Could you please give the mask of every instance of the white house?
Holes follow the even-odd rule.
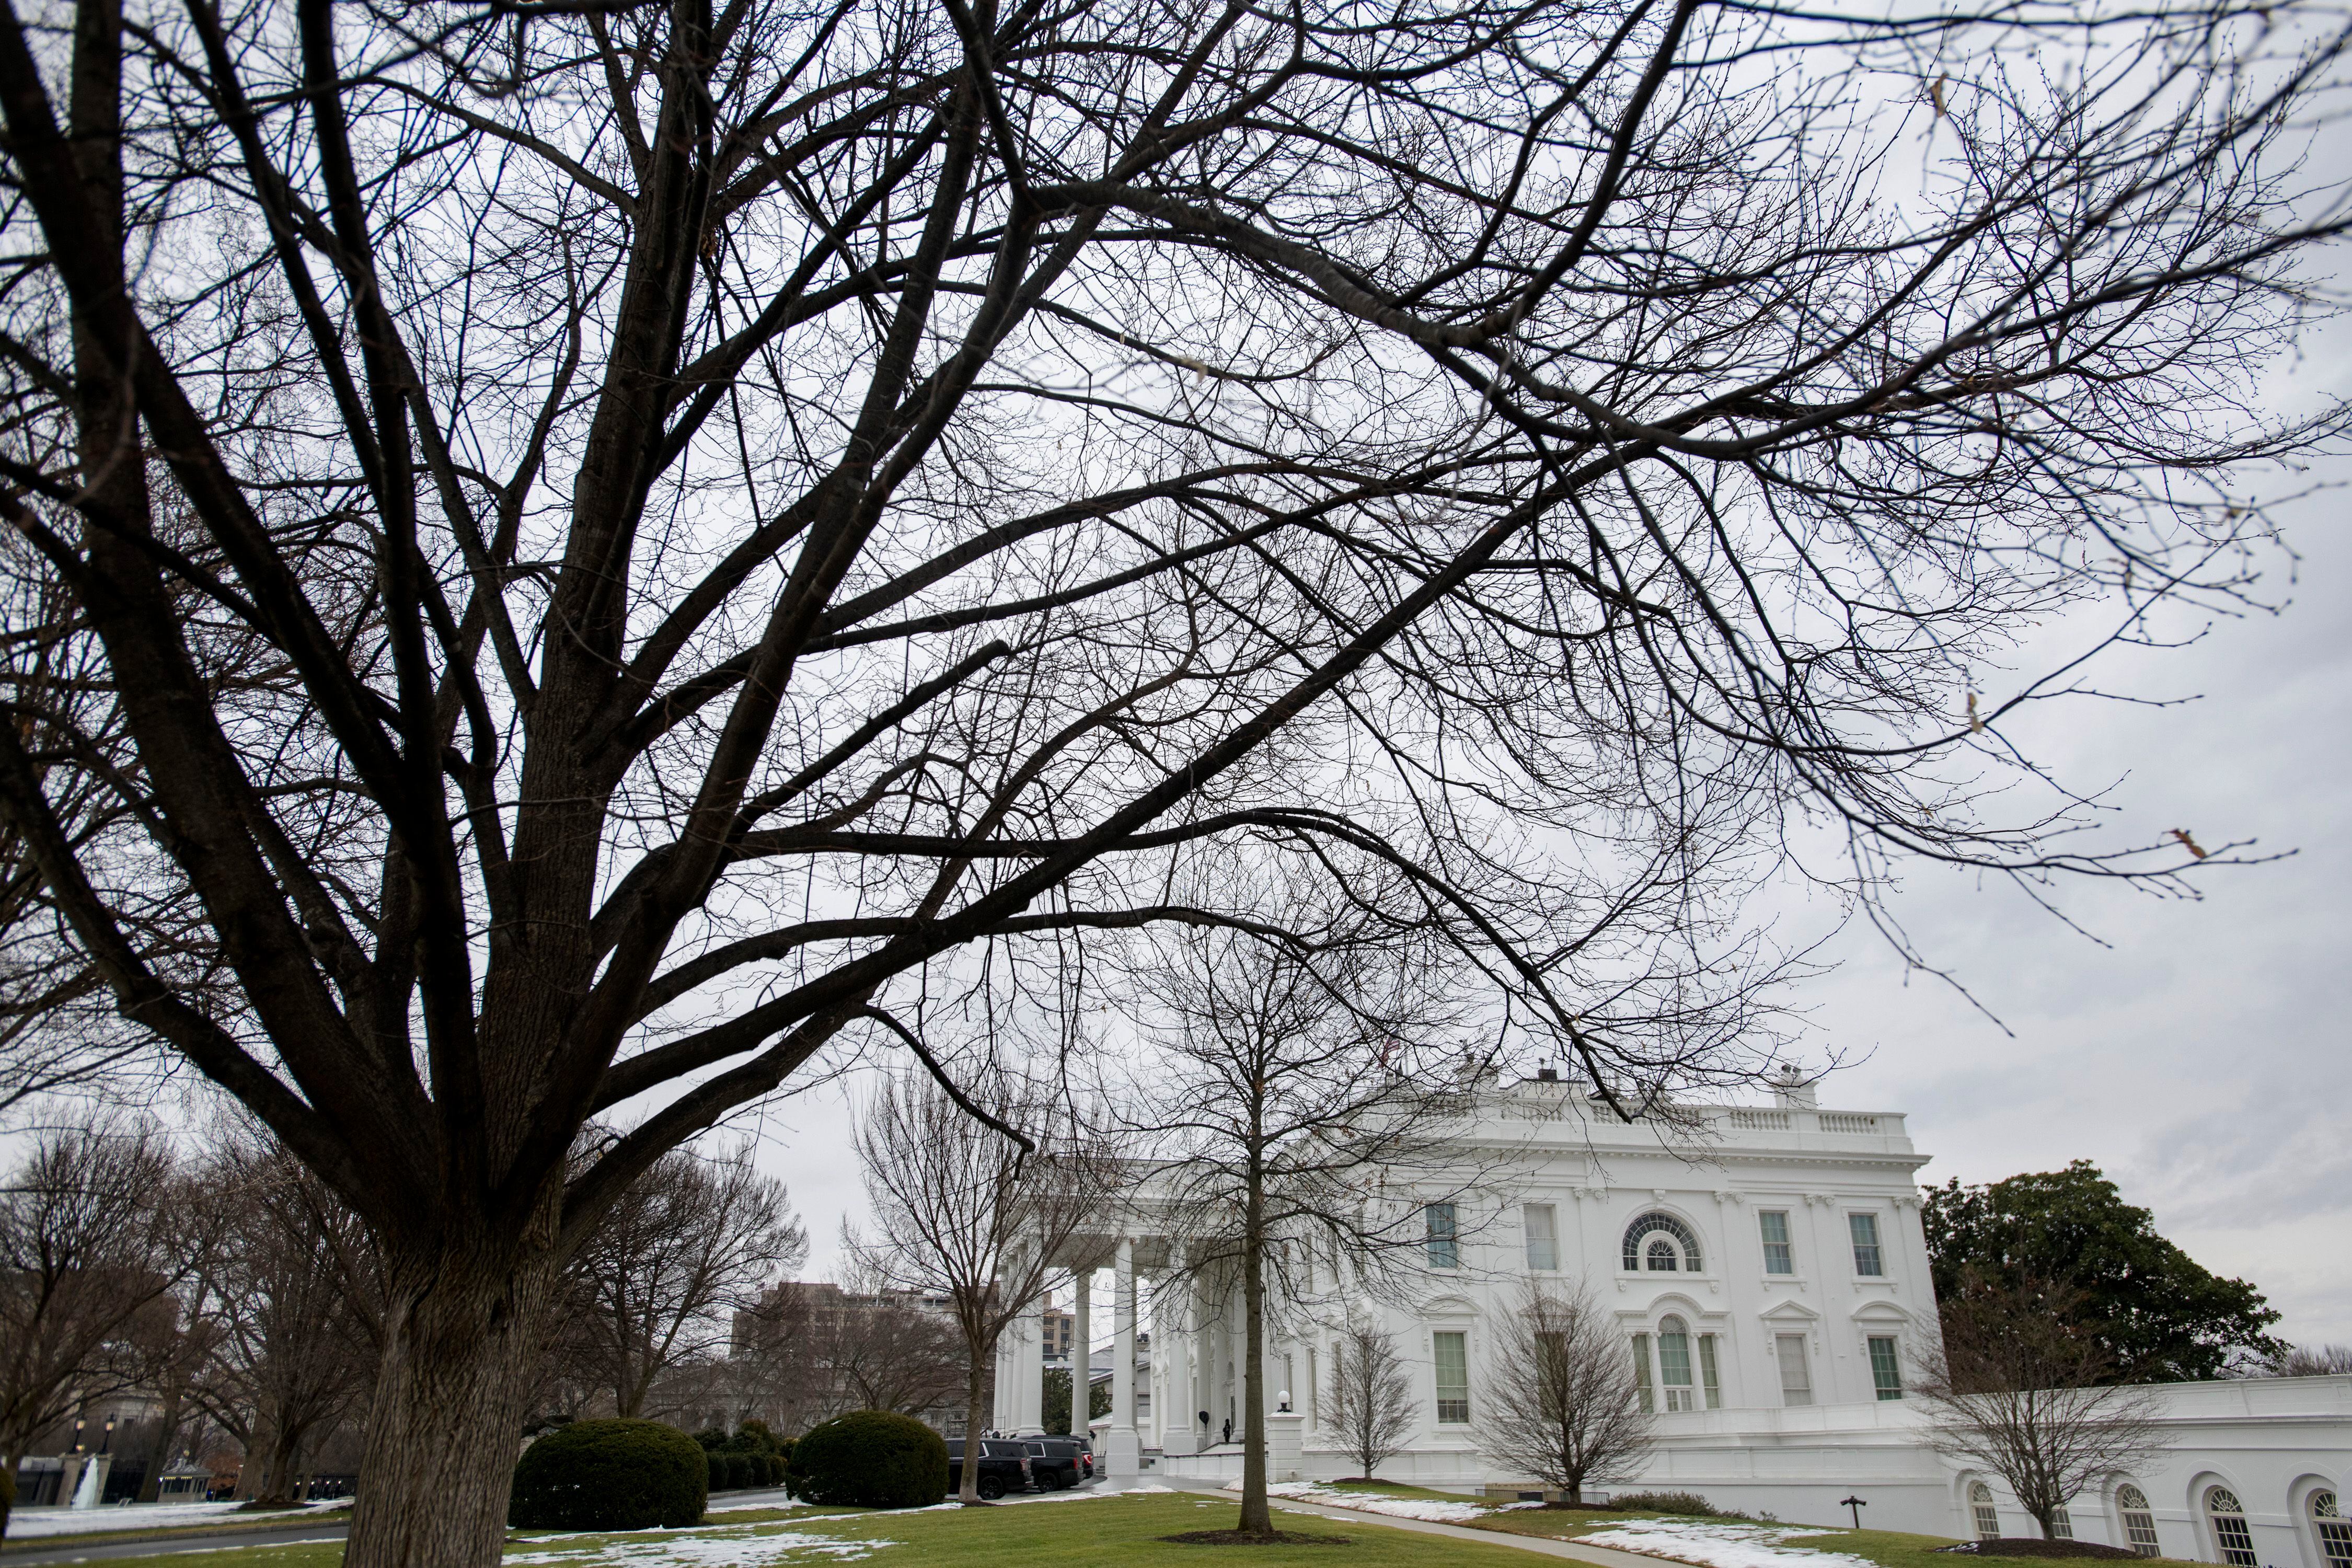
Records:
[[[1769,1107],[1677,1107],[1673,1125],[1620,1122],[1569,1085],[1540,1077],[1478,1095],[1455,1133],[1476,1189],[1423,1204],[1419,1277],[1403,1302],[1354,1302],[1380,1313],[1421,1384],[1423,1424],[1382,1477],[1445,1488],[1510,1486],[1527,1475],[1481,1437],[1481,1384],[1498,1352],[1495,1328],[1532,1279],[1580,1285],[1617,1316],[1658,1418],[1656,1457],[1632,1486],[1696,1490],[1719,1505],[1803,1522],[1842,1522],[1849,1496],[1865,1499],[1869,1525],[1958,1537],[2035,1532],[1998,1484],[1956,1469],[1923,1442],[1906,1382],[1937,1322],[1913,1150],[1899,1112],[1821,1110],[1809,1086],[1786,1082]],[[2352,1568],[2352,1523],[2336,1517],[2337,1499],[2352,1498],[2352,1377],[2179,1384],[2161,1391],[2180,1438],[2168,1460],[2073,1504],[2069,1523],[2077,1538],[2245,1568]],[[1180,1279],[1185,1238],[1158,1218],[1147,1173],[1115,1216],[1057,1260],[1089,1283],[1098,1267],[1113,1268],[1112,1416],[1096,1425],[1113,1475],[1148,1468],[1205,1480],[1237,1476],[1240,1415],[1239,1314],[1234,1292]],[[1276,1475],[1335,1478],[1354,1468],[1319,1423],[1335,1311],[1277,1302],[1265,1373],[1271,1414],[1271,1460]],[[1000,1347],[998,1424],[1015,1430],[1036,1425],[1043,1347],[1032,1324]],[[1076,1342],[1095,1345],[1089,1288],[1074,1299]],[[1138,1352],[1139,1326],[1149,1321],[1151,1354]]]

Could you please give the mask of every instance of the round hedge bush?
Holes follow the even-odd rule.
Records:
[[[947,1492],[948,1459],[944,1440],[924,1423],[906,1415],[869,1410],[853,1412],[814,1427],[793,1445],[789,1481],[796,1497],[820,1505],[908,1508],[926,1506],[942,1501]]]
[[[711,1471],[703,1450],[688,1434],[661,1423],[630,1419],[577,1420],[539,1439],[523,1454],[513,1477],[509,1523],[523,1529],[619,1530],[688,1526],[700,1521],[707,1500]]]

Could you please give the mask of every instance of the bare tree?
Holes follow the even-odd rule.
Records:
[[[2115,1363],[2080,1312],[2079,1293],[2065,1286],[2034,1281],[1990,1281],[1970,1274],[1941,1302],[1941,1339],[1914,1351],[1922,1370],[1916,1391],[1927,1412],[1927,1436],[1937,1451],[2000,1477],[2050,1540],[2057,1510],[2112,1473],[2137,1468],[2167,1449],[2161,1403],[2143,1386],[2113,1384]]]
[[[2102,11],[1933,0],[1851,16],[1798,5],[1471,4],[1377,14],[1180,5],[450,5],[66,0],[0,10],[9,319],[0,383],[5,515],[54,593],[65,684],[10,663],[0,808],[58,927],[132,1027],[235,1095],[368,1220],[389,1288],[352,1568],[489,1568],[501,1546],[507,1467],[568,1254],[658,1158],[942,991],[1082,1005],[1090,932],[1170,919],[1245,923],[1250,910],[1168,900],[1185,869],[1261,851],[1377,859],[1492,981],[1498,1030],[1626,1095],[1750,1076],[1768,956],[1738,911],[1800,811],[1848,835],[1848,864],[1810,868],[1868,902],[1910,856],[2016,877],[2176,875],[2204,853],[2145,823],[2103,839],[2002,726],[2026,705],[2093,692],[2074,649],[1986,687],[2070,608],[2093,644],[2162,639],[2168,605],[2235,608],[2272,538],[2243,464],[2301,453],[2341,423],[2262,420],[2252,387],[2303,319],[2313,253],[2343,225],[2295,162],[2331,104],[2342,40],[2315,5],[2179,0]],[[624,1106],[647,1114],[583,1168],[569,1158],[582,1128]]]
[[[310,1454],[365,1401],[374,1363],[372,1302],[352,1285],[351,1260],[367,1250],[359,1217],[299,1162],[261,1136],[235,1137],[209,1159],[200,1179],[200,1198],[224,1220],[224,1237],[193,1304],[205,1354],[191,1376],[187,1395],[220,1429],[239,1441],[246,1452],[237,1495],[268,1505],[296,1501]]]
[[[963,1340],[967,1445],[975,1445],[985,1426],[984,1385],[1002,1332],[1044,1300],[1054,1257],[1098,1213],[1117,1167],[1099,1134],[1074,1122],[1052,1098],[1000,1087],[975,1101],[950,1093],[929,1079],[901,1073],[884,1081],[871,1101],[856,1136],[876,1234],[856,1245],[856,1255],[872,1278],[894,1287],[943,1297]],[[962,1465],[959,1500],[976,1504],[979,1465]]]
[[[36,1436],[86,1405],[142,1384],[172,1343],[183,1305],[173,1294],[202,1258],[205,1237],[189,1232],[188,1190],[168,1142],[151,1121],[99,1112],[43,1130],[0,1191],[0,1465],[13,1467]]]
[[[1156,1194],[1186,1240],[1180,1289],[1200,1276],[1241,1287],[1244,1441],[1240,1531],[1263,1536],[1273,1531],[1267,1487],[1265,1365],[1271,1294],[1304,1307],[1384,1287],[1401,1261],[1424,1256],[1426,1204],[1452,1202],[1476,1187],[1486,1168],[1454,1138],[1463,1091],[1476,1086],[1487,1057],[1452,1037],[1448,998],[1460,989],[1430,945],[1352,910],[1316,911],[1278,866],[1241,902],[1259,910],[1263,934],[1215,927],[1174,929],[1148,939],[1138,962],[1139,1026],[1157,1048],[1139,1058],[1139,1081],[1128,1097],[1154,1142]],[[1376,879],[1360,885],[1377,899]]]
[[[852,1409],[877,1409],[918,1415],[947,1404],[966,1389],[966,1358],[961,1333],[948,1316],[885,1291],[795,1281],[765,1291],[756,1309],[739,1317],[734,1358],[747,1386],[748,1402],[784,1431],[796,1431]]]
[[[1359,1479],[1373,1479],[1379,1465],[1402,1448],[1423,1414],[1408,1373],[1387,1331],[1375,1321],[1351,1315],[1332,1342],[1325,1424],[1359,1467]]]
[[[655,1398],[664,1378],[680,1367],[724,1354],[737,1312],[757,1308],[766,1288],[806,1259],[807,1234],[789,1205],[782,1184],[757,1173],[749,1142],[716,1158],[679,1150],[658,1162],[614,1204],[578,1252],[572,1273],[573,1308],[562,1330],[576,1377],[609,1400],[614,1413],[625,1416],[673,1414]]]
[[[2288,1345],[2283,1354],[2247,1362],[2233,1371],[2232,1375],[2252,1377],[2295,1377],[2352,1374],[2352,1345],[2330,1344]]]
[[[1623,1335],[1581,1287],[1563,1294],[1530,1285],[1522,1302],[1497,1331],[1494,1371],[1487,1380],[1485,1429],[1490,1435],[1486,1451],[1562,1489],[1566,1502],[1580,1503],[1585,1484],[1627,1478],[1636,1472],[1652,1448],[1654,1420],[1642,1406],[1636,1372]]]

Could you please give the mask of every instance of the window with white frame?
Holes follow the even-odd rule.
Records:
[[[2209,1487],[2204,1500],[2221,1561],[2231,1568],[2259,1568],[2259,1558],[2252,1546],[2251,1533],[2242,1503],[2233,1492],[2221,1486]]]
[[[1632,1336],[1631,1344],[1636,1375],[1639,1407],[1646,1414],[1654,1412],[1653,1373],[1651,1363],[1651,1339],[1647,1333],[1638,1333]]]
[[[2322,1552],[2328,1568],[2352,1568],[2352,1521],[2341,1517],[2336,1492],[2319,1489],[2311,1495],[2307,1507]]]
[[[1469,1394],[1465,1333],[1461,1331],[1437,1331],[1433,1334],[1436,1415],[1438,1423],[1447,1425],[1467,1424],[1470,1419]]]
[[[1874,1214],[1857,1213],[1848,1215],[1856,1277],[1881,1277],[1884,1272],[1878,1218]]]
[[[1775,1336],[1775,1348],[1784,1405],[1791,1406],[1810,1405],[1813,1403],[1804,1335],[1801,1333],[1782,1333]]]
[[[1689,1411],[1697,1408],[1690,1334],[1684,1320],[1671,1314],[1660,1321],[1657,1341],[1659,1362],[1659,1385],[1663,1393],[1664,1408],[1669,1412]]]
[[[1425,1241],[1427,1259],[1431,1268],[1452,1269],[1460,1267],[1457,1208],[1453,1203],[1433,1203],[1423,1205]]]
[[[2000,1531],[1997,1510],[1992,1493],[1988,1484],[1980,1480],[1971,1483],[1969,1496],[1973,1525],[1979,1541],[2000,1540]]]
[[[1624,1233],[1622,1251],[1622,1266],[1628,1271],[1665,1272],[1701,1272],[1703,1253],[1696,1234],[1680,1219],[1669,1214],[1654,1211],[1637,1217]]]
[[[1793,1254],[1788,1213],[1781,1211],[1763,1211],[1759,1215],[1765,1269],[1767,1275],[1790,1276],[1794,1275]]]
[[[2136,1556],[2151,1558],[2160,1555],[2160,1546],[2147,1497],[2137,1485],[2126,1483],[2117,1489],[2116,1500],[2124,1542]]]
[[[1704,1333],[1697,1340],[1705,1409],[1720,1409],[1722,1405],[1716,1335]]]
[[[2050,1538],[2053,1540],[2074,1540],[2074,1535],[2070,1514],[2063,1504],[2053,1511]]]
[[[1526,1205],[1523,1211],[1527,1268],[1532,1271],[1554,1271],[1559,1268],[1556,1210],[1553,1205]]]
[[[1874,1336],[1867,1338],[1867,1346],[1876,1399],[1880,1401],[1901,1400],[1904,1396],[1897,1342],[1894,1336]]]

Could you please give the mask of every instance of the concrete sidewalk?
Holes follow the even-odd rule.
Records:
[[[1489,1544],[1513,1547],[1540,1554],[1615,1568],[1658,1568],[1664,1558],[1614,1549],[1369,1512],[1320,1502],[1310,1502],[1276,1497],[1268,1500],[1273,1509],[1316,1516],[1331,1521],[1370,1524]],[[1239,1494],[1221,1488],[1161,1478],[1159,1482],[1174,1489],[1237,1502]]]

